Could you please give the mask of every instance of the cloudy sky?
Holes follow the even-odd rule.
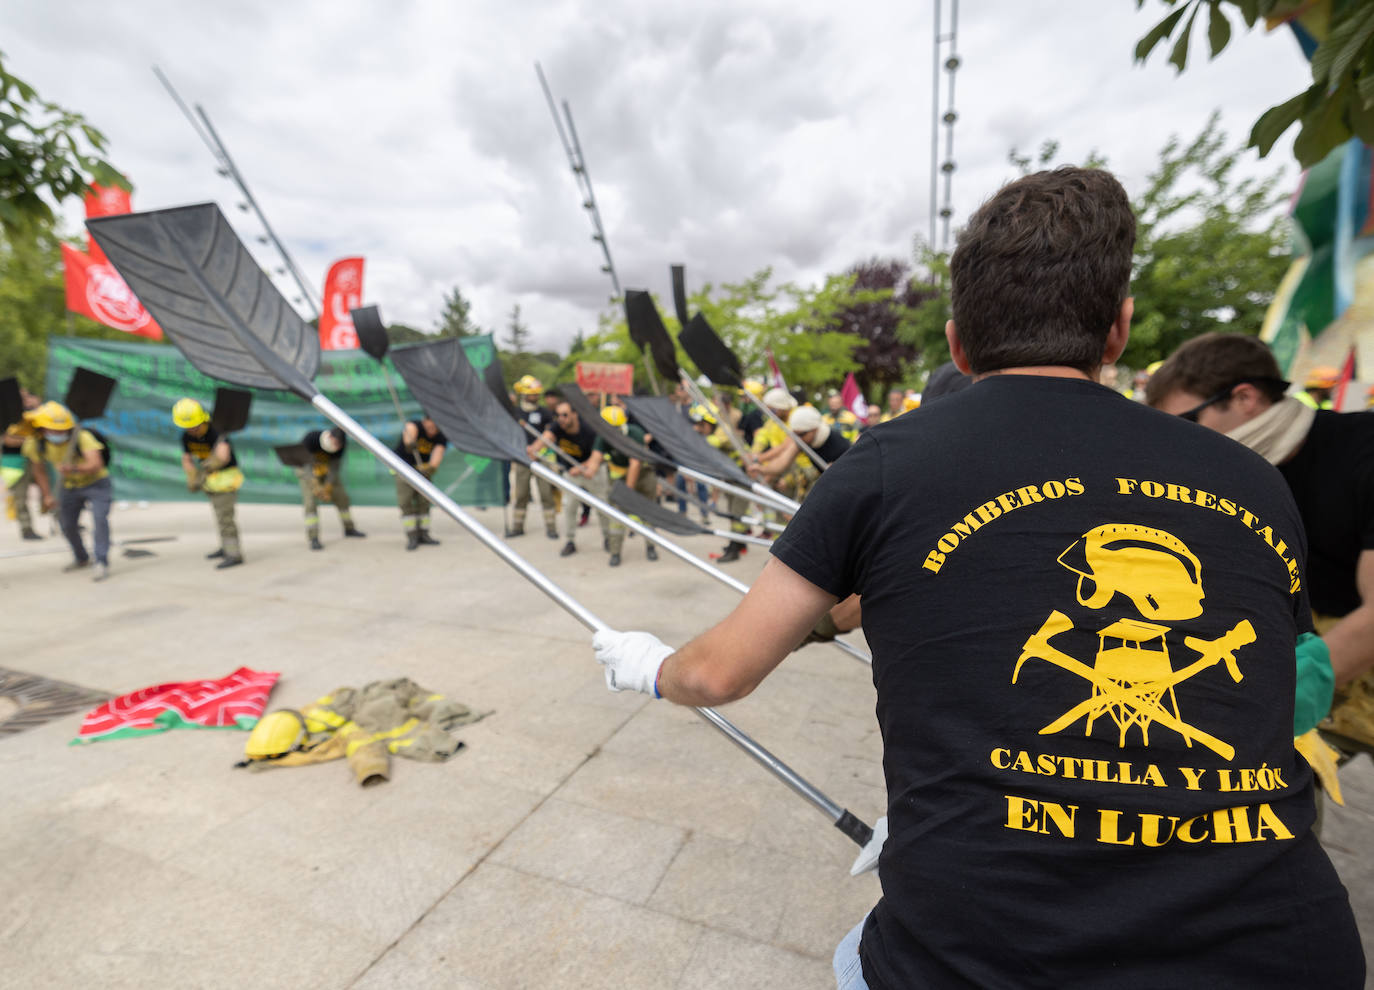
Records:
[[[237,194],[150,70],[159,65],[189,103],[203,105],[277,232],[318,292],[332,260],[357,253],[367,258],[365,302],[379,304],[386,319],[432,329],[448,288],[461,286],[480,325],[499,331],[517,302],[538,346],[563,349],[577,330],[593,331],[611,287],[533,67],[539,60],[556,96],[570,102],[622,286],[670,294],[668,265],[685,262],[690,286],[742,278],[767,265],[781,278],[807,283],[873,255],[910,257],[913,235],[929,233],[933,3],[929,0],[729,0],[545,3],[498,0],[355,2],[228,0],[207,4],[170,0],[7,4],[0,16],[0,42],[10,71],[36,86],[43,97],[82,112],[109,136],[111,160],[134,181],[136,210],[216,200],[268,269],[277,263],[254,239],[262,230],[235,206]],[[1156,0],[1137,13],[1133,0],[964,0],[957,29],[955,225],[1011,174],[1006,151],[1057,138],[1064,162],[1102,152],[1132,192],[1139,189],[1170,133],[1193,137],[1214,108],[1237,142],[1260,112],[1307,86],[1307,67],[1289,33],[1237,32],[1228,50],[1207,65],[1202,26],[1194,33],[1194,67],[1177,77],[1159,50],[1146,67],[1132,65],[1133,44],[1168,10]],[[1291,135],[1260,168],[1284,166],[1292,183]]]

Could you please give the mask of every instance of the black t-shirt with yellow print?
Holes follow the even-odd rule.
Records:
[[[449,442],[442,430],[437,430],[432,437],[426,434],[422,421],[416,420],[410,422],[417,428],[417,439],[413,450],[406,450],[403,437],[397,443],[393,451],[400,457],[417,467],[427,464],[435,447],[441,447],[446,448]]]
[[[200,437],[192,436],[191,431],[183,431],[181,437],[183,452],[190,454],[193,459],[203,461],[210,457],[214,448],[222,438],[213,426],[207,425],[205,434]],[[228,444],[230,456],[227,464],[221,465],[221,469],[237,467],[237,460],[231,442],[224,436],[224,441]]]
[[[347,436],[341,436],[339,450],[333,453],[325,451],[320,441],[323,431],[313,431],[306,434],[303,439],[302,444],[311,456],[309,463],[312,473],[317,477],[323,478],[328,475],[331,465],[338,466],[342,459],[346,450]]]
[[[911,987],[1363,986],[1363,958],[1346,893],[1315,837],[1312,774],[1292,745],[1296,634],[1309,628],[1303,527],[1282,478],[1263,459],[1219,434],[1159,413],[1085,380],[996,375],[940,402],[870,430],[825,473],[772,551],[788,567],[834,595],[863,594],[863,629],[872,649],[888,799],[889,836],[878,866],[883,892],[864,929],[859,953],[872,990]]]
[[[591,455],[598,437],[593,429],[579,420],[578,432],[571,432],[556,423],[548,428],[559,448],[579,463],[585,462]]]

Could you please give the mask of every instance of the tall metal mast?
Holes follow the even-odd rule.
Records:
[[[623,296],[602,223],[591,180],[580,145],[569,105],[566,100],[562,102],[562,108],[567,127],[566,132],[540,64],[536,61],[535,68],[558,133],[583,197],[582,207],[589,212],[594,232],[592,238],[601,248],[604,258],[601,270],[610,276],[613,289],[612,302]]]
[[[958,116],[954,108],[955,74],[962,63],[957,51],[958,0],[952,0],[949,33],[942,33],[941,1],[935,0],[934,8],[930,194],[930,246],[935,248],[937,216],[943,223],[941,250],[948,249],[952,206],[952,176],[957,167],[953,157],[953,129]],[[940,115],[939,104],[941,60],[948,77],[946,111]],[[942,121],[946,127],[946,137],[944,162],[939,162],[939,126]],[[937,211],[938,175],[944,174],[944,203]],[[947,44],[948,56],[943,55]]]
[[[305,301],[317,319],[321,314],[315,295],[307,285],[296,264],[274,231],[203,108],[197,103],[194,116],[167,77],[154,65],[154,72],[217,161],[219,174],[234,181],[245,201],[239,208],[254,211],[267,236],[258,240],[266,243],[269,239],[281,257],[283,267],[279,271],[291,275]]]

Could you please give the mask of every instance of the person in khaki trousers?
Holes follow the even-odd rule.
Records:
[[[207,554],[207,559],[218,559],[217,570],[233,567],[244,562],[235,515],[237,493],[245,480],[227,436],[223,438],[210,423],[210,416],[198,401],[184,397],[174,404],[172,416],[175,425],[182,428],[182,466],[187,478],[188,492],[204,491],[212,505],[220,540],[220,548]]]

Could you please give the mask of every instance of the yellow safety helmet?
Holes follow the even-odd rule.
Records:
[[[1132,524],[1110,524],[1093,528],[1057,558],[1060,564],[1078,575],[1077,596],[1080,604],[1094,610],[1106,607],[1117,592],[1126,595],[1146,619],[1172,621],[1194,618],[1202,613],[1203,592],[1200,561],[1182,541],[1166,532]]]
[[[718,421],[716,417],[709,408],[700,404],[694,404],[688,411],[688,418],[693,424],[704,422],[714,426]]]
[[[920,407],[921,401],[920,397],[916,396],[908,396],[903,399],[902,408],[903,412],[911,411]]]
[[[300,712],[290,709],[281,709],[269,713],[261,718],[253,728],[245,745],[245,757],[250,760],[260,760],[277,758],[303,748],[309,736],[304,716]]]
[[[532,375],[526,374],[514,383],[514,389],[518,395],[537,395],[541,393],[543,389],[542,383]]]
[[[1159,368],[1165,363],[1163,359],[1152,362],[1146,366],[1145,370],[1147,374],[1152,375],[1158,371]]]
[[[761,381],[754,379],[746,379],[741,383],[744,390],[757,398],[761,398],[766,390],[764,385]]]
[[[172,411],[172,417],[175,425],[183,429],[190,429],[209,421],[210,417],[199,402],[189,397],[185,397],[178,400],[174,405]]]
[[[73,429],[75,425],[75,420],[71,412],[63,405],[55,401],[49,401],[42,404],[30,413],[25,413],[24,418],[34,427],[59,431],[67,431]]]
[[[1326,366],[1318,366],[1309,370],[1304,383],[1304,388],[1319,388],[1330,389],[1336,386],[1340,378],[1340,371],[1334,367]]]
[[[619,428],[627,425],[627,417],[624,409],[618,406],[613,405],[609,405],[601,409],[600,415],[605,422],[612,426]]]

